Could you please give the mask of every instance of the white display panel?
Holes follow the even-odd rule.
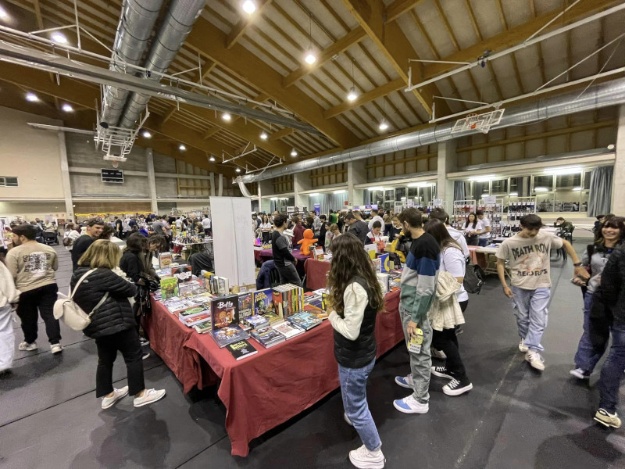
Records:
[[[255,283],[254,245],[254,233],[252,227],[251,205],[249,198],[241,197],[210,197],[212,220],[213,242],[215,271],[216,275],[228,278],[231,286]]]

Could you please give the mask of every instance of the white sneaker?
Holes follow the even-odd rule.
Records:
[[[51,344],[51,353],[53,354],[57,354],[62,352],[63,350],[63,348],[60,343],[55,343],[57,344]]]
[[[36,343],[35,342],[31,343],[30,344],[24,341],[18,345],[18,349],[21,351],[33,351],[38,349],[38,347]]]
[[[128,395],[128,385],[120,389],[114,389],[114,396],[110,397],[103,397],[101,405],[102,409],[107,409],[114,405],[118,401],[124,397]]]
[[[411,374],[410,374],[406,376],[396,376],[395,379],[396,384],[397,384],[402,387],[409,389],[414,389],[414,385],[413,380]]]
[[[384,467],[386,461],[381,449],[374,451],[370,451],[363,445],[355,450],[349,451],[349,458],[353,465],[358,468],[369,469],[380,469]]]
[[[535,369],[539,371],[544,371],[545,367],[544,360],[540,354],[540,353],[534,350],[529,350],[525,356],[525,360],[528,361],[531,366]]]
[[[447,357],[445,353],[441,350],[436,350],[435,348],[431,348],[431,357],[434,358],[445,360],[447,359]]]
[[[590,377],[590,373],[588,373],[579,367],[569,371],[570,375],[571,375],[580,380],[588,380]]]
[[[393,404],[396,409],[401,412],[411,414],[417,413],[418,414],[424,414],[428,412],[429,408],[429,404],[424,404],[420,403],[411,395],[405,398],[401,399],[394,400]]]
[[[520,352],[525,353],[527,353],[529,349],[524,343],[524,339],[521,339],[521,340],[518,346]]]
[[[166,390],[146,389],[142,397],[135,397],[133,403],[134,407],[139,407],[150,404],[159,400],[163,398],[166,394]]]

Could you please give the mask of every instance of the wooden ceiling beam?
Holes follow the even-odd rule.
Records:
[[[542,27],[560,13],[559,9],[535,18],[525,23],[510,29],[448,56],[440,60],[458,62],[468,62],[475,61],[487,50],[497,52],[516,45],[522,42]],[[564,21],[557,21],[556,25],[560,26],[564,23],[569,24],[619,3],[619,0],[594,0],[579,3],[569,10],[565,16]],[[457,68],[457,64],[439,63],[424,66],[422,79],[429,79]],[[556,26],[552,24],[551,29]]]
[[[225,34],[206,20],[200,16],[188,37],[185,45],[214,61],[240,79],[292,112],[300,118],[314,127],[342,148],[349,148],[359,144],[359,140],[350,130],[335,119],[325,119],[320,105],[303,92],[295,87],[286,91],[282,85],[282,76],[274,70],[255,54],[238,44],[234,44],[230,50],[225,48]]]
[[[257,4],[257,8],[255,12],[251,15],[245,18],[240,20],[232,29],[228,35],[225,44],[227,49],[229,49],[242,37],[249,26],[253,24],[254,20],[260,16],[264,8],[270,4],[272,0],[260,0]]]
[[[408,72],[409,60],[419,57],[414,49],[396,22],[384,23],[385,12],[383,3],[376,0],[343,0],[345,5],[384,55],[398,75],[408,84]],[[433,96],[437,93],[434,86],[429,85],[420,89],[414,89],[413,93],[429,117],[432,115],[432,108]],[[413,81],[421,81],[421,67],[413,67]],[[442,106],[448,111],[446,104]],[[446,113],[441,108],[441,114]]]
[[[294,133],[295,131],[294,129],[290,128],[284,128],[269,134],[268,136],[268,140],[271,141],[281,140],[283,138]]]
[[[283,86],[287,88],[314,71],[319,69],[322,65],[332,60],[334,57],[343,52],[353,45],[358,43],[367,36],[365,30],[359,26],[346,34],[346,35],[339,39],[326,49],[320,53],[314,66],[303,66],[287,75],[283,81]]]
[[[402,15],[416,7],[418,4],[423,2],[423,0],[396,0],[386,8],[385,21],[387,24],[395,20]]]
[[[355,102],[345,102],[324,111],[324,117],[329,118],[334,117],[343,113],[357,108],[367,103],[396,91],[400,90],[405,87],[405,82],[402,78],[398,78],[361,95],[358,98]]]

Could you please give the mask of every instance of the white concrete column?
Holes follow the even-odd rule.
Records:
[[[67,218],[74,221],[73,202],[71,190],[71,186],[66,144],[64,131],[58,131],[59,146],[61,169],[61,178],[64,197],[65,205],[65,210]]]
[[[217,195],[221,197],[222,195],[223,197],[223,174],[219,173],[218,178],[218,193]]]
[[[445,210],[449,212],[453,206],[454,190],[454,182],[449,180],[447,175],[457,169],[456,144],[456,140],[449,140],[438,144],[437,149],[438,154],[437,159],[437,186],[436,199],[443,199]]]
[[[302,191],[311,190],[311,184],[309,174],[309,172],[300,172],[294,174],[294,194],[295,206],[301,210],[302,207],[307,207],[310,211],[309,202],[309,196],[306,194],[301,194]]]
[[[209,172],[209,178],[210,190],[210,194],[211,196],[215,196],[215,177],[214,172]]]
[[[612,190],[611,212],[621,216],[625,214],[625,184],[622,183],[625,181],[625,104],[619,107],[619,113],[615,153],[616,153],[614,168]]]
[[[148,186],[151,203],[151,212],[157,214],[158,210],[156,187],[154,164],[153,159],[153,152],[152,148],[145,148],[146,163],[148,176]]]
[[[367,178],[366,159],[362,160],[352,161],[347,163],[348,175],[347,186],[348,184],[348,200],[350,205],[364,205],[364,189],[357,189],[353,186],[367,183]]]

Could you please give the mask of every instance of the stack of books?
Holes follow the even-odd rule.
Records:
[[[309,330],[318,325],[322,323],[322,319],[319,319],[315,314],[308,312],[304,311],[295,314],[288,318],[289,322],[293,325],[305,331]]]
[[[286,341],[285,336],[276,331],[272,328],[268,326],[260,328],[251,331],[251,336],[262,345],[266,348],[272,347],[280,343]]]
[[[298,312],[302,311],[304,307],[304,292],[302,287],[290,284],[284,284],[273,289],[273,301],[276,314],[285,319]]]

